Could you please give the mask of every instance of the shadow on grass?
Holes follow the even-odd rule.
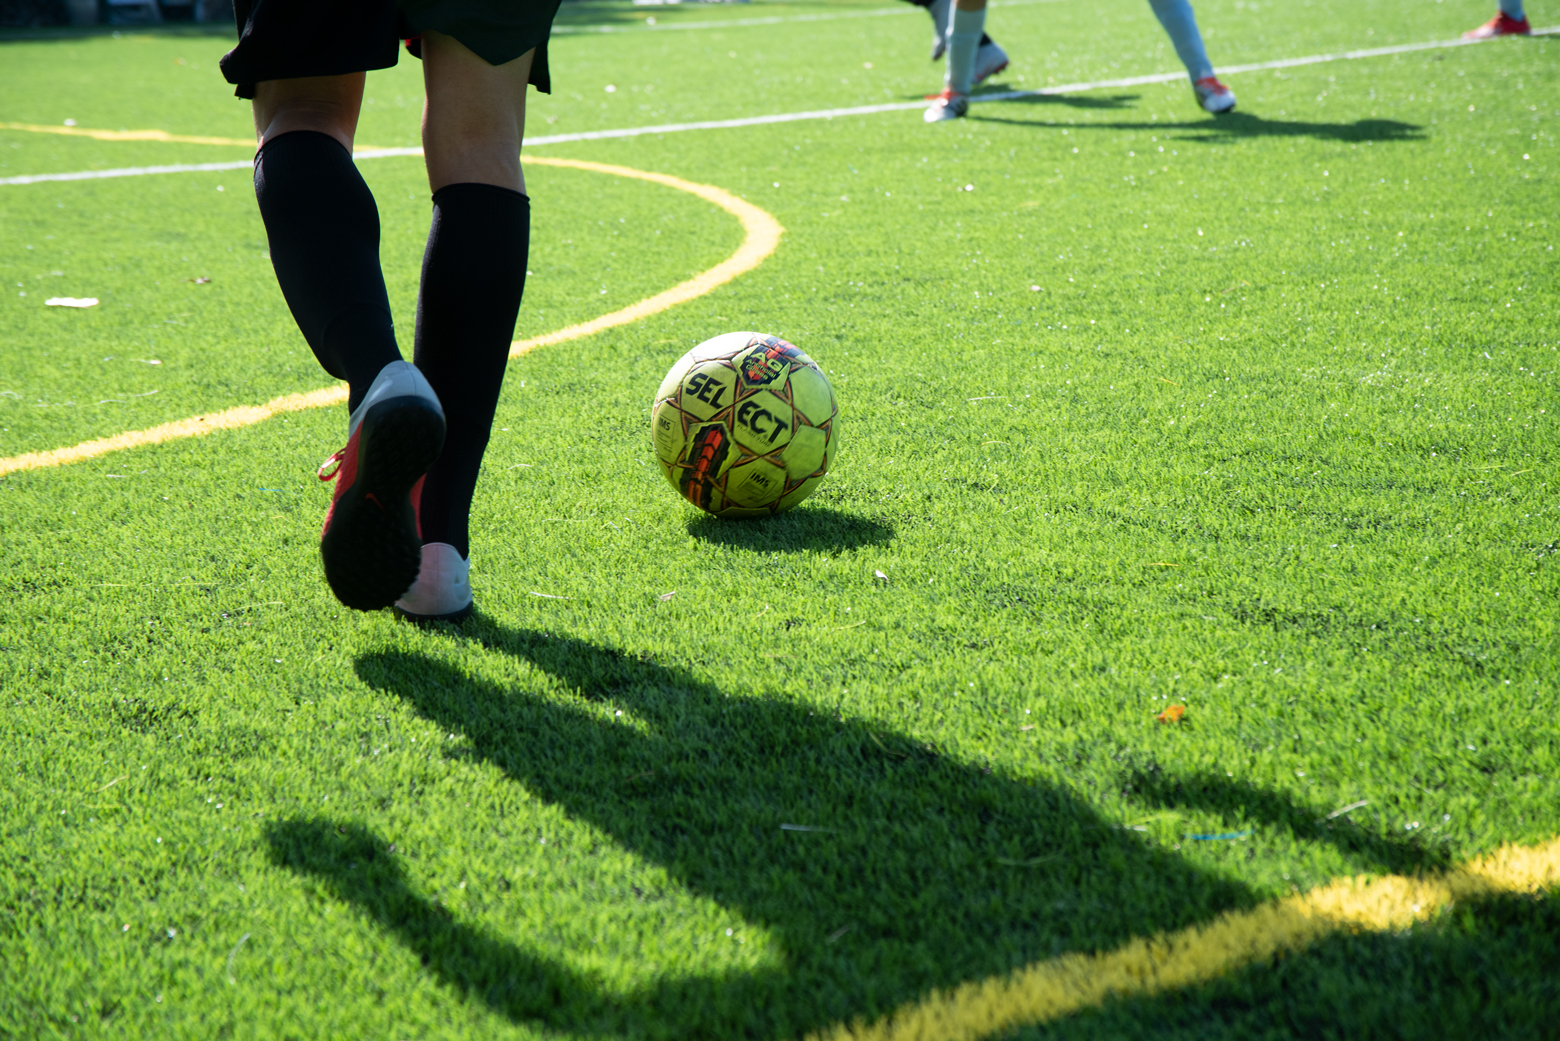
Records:
[[[1173,141],[1215,143],[1240,138],[1275,137],[1309,137],[1319,140],[1354,142],[1425,141],[1424,126],[1387,119],[1364,119],[1351,122],[1332,123],[1267,119],[1255,114],[1237,111],[1193,123],[1162,122],[1108,122],[1077,124],[991,116],[972,111],[968,118],[976,121],[1055,130],[1151,130],[1173,136]],[[1061,100],[1064,96],[1049,95],[1033,98],[1013,99],[1003,104],[1045,104]]]
[[[1190,808],[1219,815],[1231,829],[1255,823],[1287,830],[1297,841],[1330,843],[1363,870],[1402,875],[1450,867],[1452,860],[1446,850],[1430,847],[1411,839],[1374,835],[1350,822],[1345,813],[1332,820],[1325,819],[1333,807],[1304,806],[1285,793],[1259,788],[1211,773],[1180,775],[1138,770],[1129,775],[1127,783],[1133,790],[1134,800],[1168,808]]]
[[[564,966],[526,953],[511,941],[493,936],[482,929],[458,923],[447,909],[420,896],[408,885],[403,869],[384,838],[356,824],[339,824],[323,818],[304,818],[278,822],[266,829],[272,860],[289,870],[319,879],[334,898],[357,907],[397,935],[431,971],[458,990],[486,1001],[489,1005],[517,1019],[547,1018],[587,989],[584,981]]]
[[[793,553],[807,551],[833,553],[869,545],[884,545],[894,537],[894,530],[885,524],[823,506],[804,506],[776,516],[756,519],[726,520],[702,515],[687,521],[690,536],[708,543],[761,553]]]
[[[1003,99],[1008,103],[1034,103],[1055,105],[1077,109],[1100,110],[1117,110],[1129,108],[1139,99],[1140,95],[1124,94],[1105,96],[1094,94],[1073,94],[1069,93],[1028,96],[1014,99]],[[980,102],[986,100],[985,95],[1005,93],[1015,88],[1009,84],[990,84],[972,94],[973,101]],[[1017,121],[994,119],[986,119],[995,122],[1016,122],[1022,125],[1030,125],[1029,121]],[[902,95],[907,100],[921,100],[924,95]]]
[[[1121,1037],[1150,1041],[1344,1038],[1440,1041],[1447,1038],[1532,1039],[1556,1037],[1560,1016],[1560,901],[1550,897],[1502,896],[1460,902],[1449,912],[1407,931],[1388,933],[1336,933],[1301,952],[1242,968],[1217,981],[1155,997],[1116,1001],[1048,1026],[1017,1030],[1010,1041],[1115,1041]]]
[[[1183,927],[1256,898],[1237,883],[1202,871],[1106,822],[1068,792],[995,774],[906,736],[828,714],[810,703],[730,694],[680,669],[572,638],[507,628],[479,616],[461,634],[530,665],[553,680],[512,687],[472,678],[430,654],[386,650],[358,658],[357,673],[371,687],[394,694],[446,732],[462,732],[476,755],[642,859],[661,865],[677,886],[732,910],[771,938],[779,967],[719,976],[658,980],[624,996],[605,993],[561,965],[526,950],[524,938],[501,938],[454,920],[410,889],[395,862],[368,852],[386,841],[367,831],[310,819],[279,823],[268,834],[277,861],[324,882],[334,894],[391,930],[444,980],[511,1017],[558,1029],[658,1037],[792,1038],[844,1018],[881,1015],[907,999],[1064,952],[1112,947],[1136,935]],[[634,725],[616,721],[607,706],[623,709]]]

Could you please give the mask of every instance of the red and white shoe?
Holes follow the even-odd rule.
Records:
[[[950,88],[946,88],[932,99],[932,104],[923,114],[924,122],[931,123],[951,120],[964,117],[967,113],[969,105],[969,95],[954,92]]]
[[[1195,81],[1193,85],[1195,95],[1200,106],[1206,111],[1213,114],[1220,114],[1233,110],[1236,105],[1236,98],[1232,91],[1212,75]]]
[[[974,85],[978,85],[990,77],[1006,69],[1009,64],[1009,57],[999,45],[992,41],[979,47],[976,54],[975,67],[972,80]]]
[[[350,419],[347,445],[320,465],[319,480],[337,482],[333,499],[322,530],[321,555],[327,581],[337,598],[349,608],[367,611],[390,607],[416,581],[423,556],[417,509],[423,477],[439,456],[445,435],[444,415],[437,396],[418,368],[401,360],[385,366]]]
[[[1463,33],[1462,40],[1480,40],[1509,35],[1531,35],[1531,26],[1526,16],[1519,20],[1511,18],[1502,11],[1477,28]]]

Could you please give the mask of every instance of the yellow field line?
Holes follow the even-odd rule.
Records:
[[[189,144],[242,146],[253,150],[256,146],[255,138],[234,138],[207,136],[179,135],[156,129],[130,130],[111,130],[66,126],[42,125],[0,121],[0,130],[9,130],[82,137],[107,141],[148,141]]]
[[[733,254],[715,266],[670,289],[593,320],[512,344],[510,357],[517,357],[537,348],[580,339],[611,328],[647,318],[708,293],[761,264],[777,247],[784,229],[769,213],[721,189],[662,174],[588,161],[525,156],[527,164],[574,168],[652,182],[693,194],[735,215],[744,227],[745,239]],[[73,463],[127,449],[255,425],[281,413],[342,404],[349,394],[343,384],[312,391],[281,396],[261,405],[238,407],[51,450],[0,458],[0,475]]]
[[[532,349],[587,336],[606,329],[640,320],[701,296],[755,268],[776,249],[784,229],[768,212],[717,187],[691,182],[667,175],[589,161],[527,156],[526,162],[537,165],[566,167],[646,180],[695,195],[727,211],[741,222],[746,234],[743,242],[731,256],[717,265],[666,291],[599,318],[513,345],[510,357],[516,357]]]
[[[1263,961],[1280,952],[1302,949],[1334,931],[1391,931],[1428,918],[1456,901],[1500,894],[1532,893],[1560,885],[1560,842],[1558,838],[1534,847],[1509,846],[1443,874],[1413,878],[1401,876],[1358,876],[1249,910],[1226,913],[1206,924],[1147,939],[1135,939],[1115,951],[1091,955],[1069,954],[1030,965],[1003,977],[972,982],[906,1005],[879,1022],[843,1024],[812,1035],[812,1041],[975,1041],[1028,1025],[1053,1021],[1116,998],[1139,997],[1211,981],[1240,966]]]

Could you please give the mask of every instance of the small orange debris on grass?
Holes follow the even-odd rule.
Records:
[[[1162,723],[1166,724],[1179,722],[1185,716],[1185,706],[1180,703],[1176,703],[1170,705],[1163,711],[1155,716],[1156,720]]]

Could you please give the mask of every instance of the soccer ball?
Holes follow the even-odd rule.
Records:
[[[676,490],[696,506],[719,517],[751,517],[771,515],[794,507],[816,489],[837,453],[839,433],[838,407],[831,387],[821,369],[797,347],[772,335],[733,331],[698,344],[672,366],[657,392],[652,413],[652,437],[658,465]]]

